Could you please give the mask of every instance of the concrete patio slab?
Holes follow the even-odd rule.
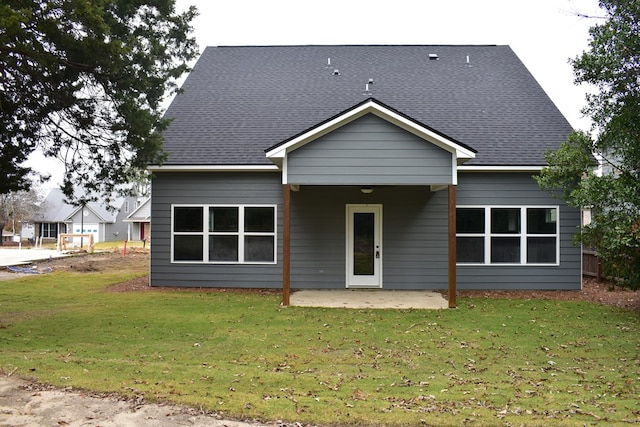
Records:
[[[448,308],[448,302],[439,292],[431,291],[405,291],[356,289],[358,290],[301,290],[293,292],[290,297],[290,306],[309,307],[349,308],[364,309],[443,309]]]

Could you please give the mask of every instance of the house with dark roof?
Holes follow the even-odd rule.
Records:
[[[165,114],[173,121],[165,133],[166,162],[149,167],[153,171],[151,210],[152,221],[151,286],[282,288],[284,305],[292,289],[352,289],[371,288],[392,290],[449,289],[449,306],[455,306],[455,289],[581,289],[581,249],[572,244],[572,235],[580,226],[580,212],[540,190],[533,177],[545,166],[544,151],[558,148],[573,129],[509,46],[488,45],[395,45],[341,46],[301,46],[207,47]]]

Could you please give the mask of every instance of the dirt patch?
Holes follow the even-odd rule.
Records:
[[[37,427],[42,426],[77,426],[104,427],[108,426],[131,427],[170,427],[184,425],[200,427],[233,427],[302,426],[298,424],[285,424],[277,422],[266,424],[261,423],[224,420],[220,414],[176,405],[146,403],[142,397],[128,399],[112,394],[103,394],[74,390],[70,388],[61,389],[13,377],[9,374],[0,377],[0,425]]]
[[[593,278],[585,277],[584,276],[582,290],[570,291],[528,291],[510,290],[488,291],[483,290],[473,291],[458,291],[458,297],[495,298],[504,298],[534,300],[541,300],[588,301],[611,306],[634,310],[640,312],[640,292],[628,290],[617,287],[611,282],[604,281],[600,282]]]
[[[140,248],[128,248],[125,254],[122,250],[97,252],[91,254],[84,252],[75,253],[67,257],[55,258],[32,264],[38,268],[49,267],[56,271],[100,272],[131,271],[148,269],[149,263],[149,250]]]

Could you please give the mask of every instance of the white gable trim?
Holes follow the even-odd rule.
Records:
[[[151,197],[147,197],[144,201],[129,214],[122,222],[145,222],[150,219],[150,215],[146,215],[143,217],[138,217],[138,212],[142,211],[143,209],[147,209],[151,201]]]
[[[88,211],[93,214],[98,218],[100,223],[113,223],[116,221],[111,221],[101,215],[89,206],[89,204],[85,204],[83,209],[83,206],[79,206],[74,209],[66,218],[63,222],[72,222],[75,215],[82,210],[87,210]]]
[[[373,114],[431,143],[455,155],[455,159],[464,161],[475,158],[474,152],[427,128],[419,125],[403,116],[371,100],[369,100],[355,108],[309,131],[294,138],[286,143],[267,151],[266,156],[276,164],[280,164],[287,154],[328,133],[367,114]]]

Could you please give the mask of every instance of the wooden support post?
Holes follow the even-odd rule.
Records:
[[[57,251],[62,251],[67,250],[66,244],[67,244],[66,238],[71,238],[80,237],[83,238],[89,238],[89,243],[88,252],[93,254],[95,247],[94,238],[93,234],[86,234],[64,233],[60,233],[58,237],[56,248]]]
[[[282,227],[283,251],[283,268],[282,279],[283,291],[282,306],[290,306],[290,184],[283,184],[283,223]]]
[[[456,270],[456,193],[456,185],[449,185],[448,188],[448,308],[456,308],[456,285],[457,281]]]

